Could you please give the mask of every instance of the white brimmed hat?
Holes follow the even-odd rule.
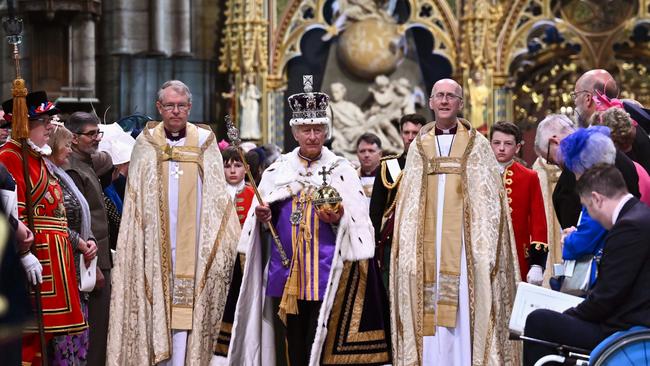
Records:
[[[100,124],[99,127],[104,134],[99,144],[99,150],[108,152],[112,159],[114,165],[122,164],[130,161],[131,153],[135,144],[135,141],[131,135],[122,130],[122,127],[116,123],[110,124]]]

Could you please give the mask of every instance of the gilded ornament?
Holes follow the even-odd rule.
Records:
[[[327,175],[331,174],[331,167],[329,172],[326,167],[323,167],[321,172],[317,173],[323,177],[323,184],[312,195],[312,203],[317,212],[338,213],[341,207],[341,203],[342,199],[338,191],[327,183],[326,179]]]

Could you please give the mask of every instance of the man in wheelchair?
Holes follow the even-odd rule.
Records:
[[[628,193],[625,183],[621,174],[613,165],[597,165],[584,173],[577,182],[576,189],[582,203],[587,209],[590,215],[609,231],[605,239],[604,251],[598,269],[598,282],[582,303],[561,313],[544,309],[535,310],[527,318],[524,333],[526,337],[591,350],[612,333],[640,325],[650,327],[650,248],[650,208]],[[543,356],[556,353],[556,348],[538,342],[524,341],[524,365],[532,365]]]

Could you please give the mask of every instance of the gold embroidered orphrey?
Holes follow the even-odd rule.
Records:
[[[462,127],[474,142],[472,146],[467,145],[467,158],[460,173],[460,182],[462,190],[462,228],[466,252],[469,292],[470,330],[472,342],[472,365],[520,365],[521,346],[508,339],[509,335],[507,323],[515,292],[515,271],[518,267],[515,247],[511,244],[507,211],[508,206],[497,163],[487,140],[476,132],[466,120],[460,120]],[[440,160],[432,165],[421,145],[422,136],[433,131],[435,123],[430,123],[422,128],[415,142],[417,147],[409,153],[397,198],[394,240],[391,254],[389,287],[393,355],[393,365],[418,365],[422,363],[423,347],[423,338],[425,334],[424,265],[424,229],[426,213],[424,205],[414,205],[410,197],[419,191],[419,197],[428,197],[428,172],[449,169],[453,174],[456,168],[452,161]]]
[[[185,365],[207,366],[218,345],[218,336],[236,255],[236,246],[241,231],[235,210],[227,192],[223,164],[214,134],[210,132],[206,140],[200,145],[181,147],[168,148],[165,139],[161,140],[163,124],[159,122],[150,122],[136,141],[130,167],[135,174],[129,175],[117,250],[119,254],[114,267],[107,354],[107,365],[115,366],[127,364],[152,365],[169,359],[172,354],[172,329],[176,326],[192,327],[187,336]],[[199,211],[189,225],[193,227],[198,219],[200,231],[189,234],[193,248],[186,247],[194,261],[194,269],[186,272],[193,280],[176,275],[173,279],[170,246],[168,194],[168,171],[163,168],[169,165],[169,161],[181,161],[181,167],[186,173],[181,176],[179,183],[198,187],[198,176],[201,180]],[[210,128],[187,123],[188,136],[199,136]],[[192,311],[182,315],[173,311],[183,305]],[[176,261],[188,255],[176,252]],[[179,196],[179,201],[191,199]],[[189,170],[195,170],[196,174],[189,174]]]

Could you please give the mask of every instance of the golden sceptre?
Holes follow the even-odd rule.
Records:
[[[227,134],[232,143],[236,147],[246,171],[250,183],[254,190],[257,199],[260,204],[263,202],[261,195],[256,184],[244,155],[243,151],[240,146],[241,142],[239,135],[239,131],[233,124],[229,115],[225,115],[225,119],[227,127]],[[273,224],[269,220],[268,226],[272,236],[274,244],[280,256],[281,260],[283,266],[288,268],[290,264],[290,260],[288,258]]]

